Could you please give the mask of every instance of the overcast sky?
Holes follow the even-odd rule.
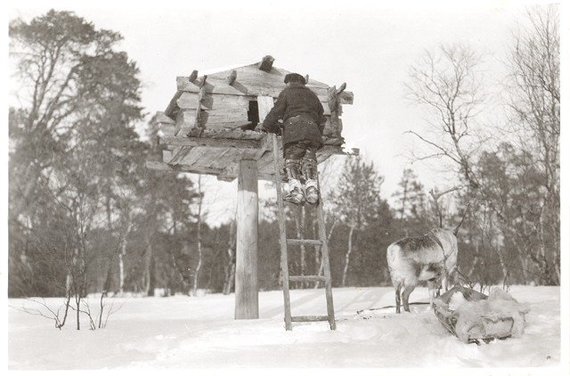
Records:
[[[404,83],[408,78],[409,67],[419,59],[425,50],[434,51],[440,44],[461,43],[469,45],[484,56],[481,72],[490,97],[485,120],[501,121],[500,110],[494,96],[500,89],[495,83],[505,76],[504,62],[516,24],[524,19],[524,7],[518,2],[505,1],[485,2],[429,2],[403,6],[388,2],[300,2],[296,1],[278,2],[268,0],[261,2],[203,2],[184,7],[167,1],[143,2],[129,2],[118,7],[111,1],[90,2],[48,1],[39,2],[21,1],[12,5],[9,18],[20,17],[28,19],[49,9],[72,10],[99,27],[120,32],[125,39],[121,46],[140,67],[143,84],[142,103],[149,114],[164,110],[176,89],[175,76],[187,75],[194,69],[201,71],[253,63],[269,54],[275,58],[275,66],[308,75],[317,80],[331,85],[345,82],[354,94],[354,104],[343,106],[344,135],[347,145],[360,148],[362,154],[376,165],[380,174],[386,178],[381,191],[386,198],[394,193],[404,167],[410,166],[409,153],[421,147],[406,130],[422,131],[426,123],[425,113],[405,99]],[[430,164],[416,163],[412,166],[428,190],[437,185],[443,188],[450,185],[437,170],[442,171],[446,167],[437,161]],[[211,200],[234,199],[236,184],[220,183],[212,191]]]

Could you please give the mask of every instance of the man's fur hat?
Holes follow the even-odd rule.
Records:
[[[297,73],[290,73],[286,75],[284,79],[284,83],[295,82],[300,83],[304,85],[306,84],[306,82],[305,78],[301,75]]]

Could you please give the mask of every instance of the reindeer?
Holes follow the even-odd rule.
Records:
[[[402,296],[404,309],[409,312],[409,296],[420,282],[427,282],[430,299],[430,307],[433,307],[433,300],[441,288],[442,284],[447,292],[449,281],[455,275],[458,251],[457,240],[457,233],[464,219],[454,230],[440,229],[435,229],[422,236],[407,237],[397,241],[387,247],[387,261],[392,282],[396,295],[396,313],[400,313],[400,305]]]

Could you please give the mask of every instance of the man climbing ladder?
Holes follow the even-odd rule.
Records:
[[[302,205],[305,201],[313,206],[318,203],[319,195],[316,152],[322,145],[322,136],[326,120],[323,107],[316,94],[306,87],[305,78],[297,73],[286,74],[284,81],[288,86],[281,92],[274,106],[263,121],[263,128],[268,132],[279,133],[280,128],[278,120],[283,119],[283,130],[282,134],[283,152],[287,182],[283,199],[292,203]]]
[[[332,289],[332,282],[330,270],[329,252],[326,237],[326,232],[323,211],[322,200],[317,200],[317,204],[315,210],[318,226],[318,239],[291,239],[287,238],[286,227],[286,218],[284,204],[282,197],[279,173],[280,167],[279,147],[276,134],[272,134],[273,154],[275,170],[275,179],[277,195],[278,213],[279,231],[281,255],[281,267],[282,283],[284,298],[284,316],[286,330],[292,330],[292,322],[328,321],[331,330],[335,330],[336,326],[333,300]],[[290,281],[309,282],[324,282],[327,311],[327,315],[315,316],[292,316],[291,311],[291,307],[289,285]],[[305,276],[289,276],[288,261],[288,245],[295,246],[307,245],[313,246],[316,252],[321,252],[321,258],[323,275]]]
[[[305,86],[305,79],[301,75],[293,73],[285,76],[286,87],[280,94],[274,106],[272,97],[258,97],[261,119],[264,113],[263,129],[272,133],[273,154],[277,195],[281,256],[281,269],[284,298],[284,318],[286,330],[292,330],[292,322],[328,321],[331,331],[336,329],[333,301],[329,254],[327,242],[322,203],[319,193],[316,152],[322,145],[322,135],[325,123],[324,110],[317,96]],[[308,316],[292,316],[289,286],[290,281],[307,282],[324,282],[327,314]],[[286,218],[283,200],[297,204],[306,202],[314,206],[318,227],[318,239],[288,239],[286,232]],[[302,276],[290,276],[288,268],[288,246],[302,246],[313,246],[315,251],[321,253],[323,275]],[[278,120],[283,118],[283,153],[285,169],[288,181],[285,190],[285,195],[282,195],[280,178],[281,164],[277,134],[280,128]]]

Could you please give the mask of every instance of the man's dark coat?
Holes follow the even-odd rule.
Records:
[[[283,118],[283,145],[301,141],[309,141],[319,148],[322,144],[322,134],[326,120],[323,107],[316,94],[304,85],[300,83],[291,82],[280,94],[274,106],[265,119],[262,126],[269,132],[277,132],[279,128],[278,120]]]

